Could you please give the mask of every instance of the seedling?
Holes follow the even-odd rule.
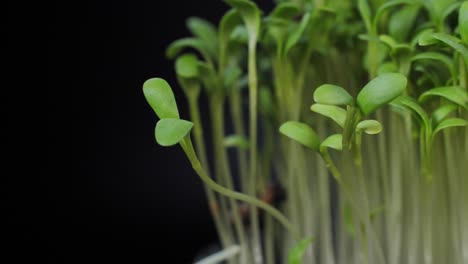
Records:
[[[270,12],[264,13],[259,5],[249,0],[225,0],[227,11],[217,24],[197,17],[188,17],[186,24],[191,36],[176,40],[167,47],[166,56],[175,61],[174,74],[186,97],[190,114],[188,120],[182,120],[170,85],[161,78],[151,78],[143,84],[144,97],[159,118],[155,130],[156,143],[165,147],[180,145],[197,175],[202,180],[222,250],[198,263],[213,263],[223,260],[230,264],[311,263],[329,264],[344,263],[386,264],[415,263],[467,263],[468,233],[468,182],[465,175],[468,170],[468,37],[468,1],[446,0],[379,0],[279,1]],[[210,112],[202,113],[199,104],[206,95]],[[212,133],[204,133],[207,123]]]

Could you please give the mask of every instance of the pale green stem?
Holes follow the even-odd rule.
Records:
[[[389,229],[387,235],[390,239],[389,244],[388,258],[390,264],[399,264],[399,260],[401,255],[402,218],[401,214],[402,200],[403,193],[402,192],[403,187],[401,182],[402,178],[401,161],[399,150],[394,148],[406,146],[404,145],[389,144],[390,158],[389,162],[391,165],[389,175],[392,175],[390,180],[392,188],[391,193],[391,200],[388,200],[389,204],[387,204],[388,212],[387,216]],[[387,134],[390,138],[390,142],[396,142],[405,135],[401,129],[401,120],[397,119],[395,115],[390,115],[390,121],[394,125],[390,127],[391,133]]]
[[[421,174],[423,178],[422,185],[422,198],[421,215],[424,216],[423,221],[422,227],[423,243],[423,259],[425,264],[432,264],[433,259],[432,236],[433,227],[432,216],[433,196],[432,185],[432,180],[433,174],[432,169],[431,148],[430,144],[432,143],[427,140],[431,133],[427,128],[423,127],[420,134],[420,143],[421,169]]]
[[[454,256],[453,256],[455,263],[462,263],[462,249],[459,247],[462,245],[461,232],[460,227],[461,223],[458,221],[461,219],[458,211],[459,197],[460,197],[458,176],[455,169],[458,164],[455,163],[456,159],[453,154],[455,149],[453,148],[451,136],[448,131],[444,131],[443,134],[445,144],[444,145],[446,156],[445,160],[447,176],[449,187],[449,191],[448,193],[450,201],[448,205],[449,206],[450,218],[451,220],[450,225],[452,240]]]
[[[296,240],[300,240],[300,236],[296,229],[289,221],[280,211],[268,204],[256,198],[230,189],[218,184],[209,177],[206,172],[203,168],[195,153],[192,143],[189,137],[184,138],[184,145],[182,145],[183,149],[191,163],[192,167],[204,183],[205,183],[212,189],[220,194],[236,200],[242,201],[259,208],[264,210],[274,218],[289,232],[293,235]]]
[[[197,264],[216,264],[222,262],[220,261],[228,260],[232,258],[237,254],[240,252],[240,248],[238,245],[234,245],[226,248],[201,260],[200,260],[194,263]]]
[[[290,141],[288,151],[288,170],[287,177],[288,183],[287,181],[288,205],[288,209],[291,221],[296,225],[299,226],[298,203],[298,199],[296,186],[295,181],[296,183],[296,165],[297,157],[295,157],[294,146],[294,142]]]
[[[224,220],[224,224],[221,218],[216,199],[214,192],[209,188],[208,188],[205,183],[204,187],[207,197],[210,209],[212,215],[214,220],[215,226],[220,236],[221,241],[224,247],[226,247],[233,244],[232,232],[229,227],[229,224],[227,228],[225,224],[229,223],[229,215],[227,210],[221,210],[221,215],[222,213]],[[207,168],[207,173],[209,177],[210,174],[208,168],[208,162],[206,150],[203,135],[203,130],[201,121],[200,116],[197,97],[190,96],[188,99],[189,106],[191,118],[194,124],[193,131],[195,142],[197,148],[197,152],[199,156],[203,166]]]
[[[361,209],[361,220],[364,224],[366,232],[365,242],[364,247],[364,252],[371,253],[370,258],[372,262],[374,258],[373,256],[375,253],[378,263],[384,264],[386,261],[379,241],[376,233],[370,219],[369,198],[368,200],[367,189],[364,174],[362,163],[361,136],[362,138],[361,132],[356,132],[354,144],[351,144],[353,153],[349,152],[353,157],[355,169],[357,170],[357,182],[352,181],[357,188],[353,188],[358,192],[355,193],[356,197],[359,197],[362,208]],[[372,245],[376,251],[368,251],[368,245]],[[366,253],[365,260],[369,257]],[[348,152],[346,149],[344,153]]]
[[[265,218],[264,240],[265,246],[265,259],[266,263],[270,263],[273,264],[275,263],[274,244],[274,225],[272,217],[270,215],[266,215]]]
[[[224,119],[223,98],[221,97],[212,96],[210,99],[210,110],[213,134],[213,142],[215,158],[215,166],[218,175],[222,176],[228,189],[234,189],[233,181],[228,161],[226,150],[223,145],[224,135]],[[233,218],[234,225],[238,239],[242,248],[241,257],[244,262],[247,258],[247,240],[246,240],[244,227],[240,215],[240,210],[238,205],[233,198],[229,200],[229,201]]]
[[[256,197],[257,173],[257,116],[258,90],[256,62],[256,46],[257,40],[256,36],[252,36],[249,38],[248,51],[248,72],[249,94],[249,127],[250,131],[249,136],[250,149],[249,154],[250,158],[249,171],[250,180],[249,187],[249,194]],[[250,214],[251,229],[252,233],[253,249],[255,263],[262,263],[262,254],[260,236],[258,213],[256,208],[252,206]]]
[[[229,98],[230,106],[230,110],[233,122],[234,132],[238,135],[245,136],[245,132],[242,113],[241,99],[240,94],[240,90],[235,87],[233,88],[237,90],[232,92]],[[237,158],[239,167],[239,171],[241,182],[241,188],[242,192],[248,192],[248,173],[246,151],[242,149],[238,148],[237,151]]]
[[[377,46],[378,44],[374,41],[368,41],[368,52],[369,72],[369,78],[370,80],[374,79],[377,75],[377,66],[378,68],[377,61],[377,51],[378,47]]]
[[[348,187],[348,185],[344,182],[341,174],[332,160],[327,150],[325,149],[320,153],[326,165],[326,166],[341,188],[346,199],[351,205],[355,211],[361,217],[356,217],[356,215],[353,215],[354,227],[355,231],[355,235],[357,239],[358,245],[365,245],[363,240],[361,231],[359,218],[363,218],[362,215],[364,215],[364,211],[359,202],[355,200],[353,193]],[[354,256],[359,259],[359,254]],[[357,254],[360,252],[354,252]]]
[[[320,220],[320,230],[321,246],[322,250],[320,263],[325,264],[335,264],[335,258],[333,250],[332,232],[331,223],[332,225],[331,217],[331,213],[332,209],[330,201],[330,188],[331,188],[325,165],[322,160],[317,159],[315,166],[317,172],[319,196],[320,198],[320,206],[319,210]],[[318,126],[318,131],[320,135],[324,134],[324,122],[319,122]]]
[[[356,143],[353,148],[354,152],[353,154],[354,158],[354,165],[357,172],[356,179],[353,179],[354,184],[355,188],[354,187],[356,197],[359,197],[360,201],[359,201],[363,207],[365,217],[361,220],[364,225],[364,230],[365,232],[363,244],[364,258],[364,263],[369,263],[369,259],[374,259],[368,255],[372,253],[372,251],[369,251],[369,245],[375,245],[372,243],[377,243],[377,241],[371,241],[370,231],[371,225],[369,218],[370,209],[369,208],[369,202],[367,196],[367,192],[364,178],[364,174],[362,166],[361,141],[361,136],[362,136],[360,132],[356,132]],[[359,227],[356,232],[361,232],[360,224]]]

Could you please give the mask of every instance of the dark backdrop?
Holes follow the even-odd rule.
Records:
[[[25,184],[19,179],[9,198],[17,202],[9,219],[14,234],[10,243],[15,259],[19,261],[26,258],[53,263],[190,263],[196,255],[212,244],[216,244],[217,239],[207,208],[202,186],[179,147],[163,148],[155,143],[153,132],[157,119],[143,97],[142,83],[150,77],[163,77],[173,84],[182,117],[188,117],[185,99],[175,81],[172,62],[164,57],[165,48],[172,40],[189,35],[184,20],[190,16],[200,16],[216,23],[229,6],[219,0],[174,0],[170,1],[150,0],[102,0],[77,2],[63,1],[47,4],[48,12],[43,14],[46,24],[39,33],[45,37],[47,64],[47,139],[47,166],[42,174]],[[25,197],[17,193],[29,193]]]

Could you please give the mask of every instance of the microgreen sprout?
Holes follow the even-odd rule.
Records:
[[[279,1],[267,14],[252,0],[225,0],[227,10],[218,23],[191,16],[185,22],[191,35],[173,42],[166,48],[166,57],[175,60],[174,73],[189,105],[189,118],[179,111],[170,85],[161,78],[148,79],[143,85],[144,97],[159,119],[154,132],[157,144],[166,147],[179,144],[203,184],[222,250],[204,259],[202,264],[225,260],[228,264],[318,263],[322,264],[355,263],[366,264],[435,263],[468,264],[468,181],[465,176],[468,166],[468,1],[446,0],[357,0],[315,0]],[[209,112],[203,113],[199,105],[203,97],[207,97]],[[205,116],[212,133],[205,135]]]

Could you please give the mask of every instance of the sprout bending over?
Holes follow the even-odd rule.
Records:
[[[164,146],[179,144],[204,184],[217,232],[228,264],[293,263],[327,264],[352,263],[405,264],[422,263],[468,263],[468,181],[466,177],[468,150],[468,86],[468,1],[446,0],[358,0],[278,0],[269,13],[261,12],[262,1],[226,0],[227,11],[217,25],[201,18],[191,17],[185,22],[191,36],[174,41],[166,50],[167,57],[174,60],[177,81],[187,98],[191,121],[181,119],[170,86],[158,77],[144,83],[144,92],[148,102],[159,117],[155,131],[156,142]],[[200,104],[204,96],[208,99],[209,113],[208,124],[212,137],[205,139]],[[286,228],[277,228],[277,220]],[[268,214],[257,211],[258,206]]]
[[[283,214],[273,207],[266,203],[253,197],[226,188],[218,184],[209,177],[198,159],[192,144],[190,137],[190,132],[194,123],[179,118],[178,110],[172,90],[167,82],[159,78],[154,78],[145,82],[143,88],[146,99],[149,103],[158,117],[162,118],[156,123],[155,134],[156,141],[163,146],[171,146],[180,144],[195,171],[206,184],[215,191],[231,198],[249,203],[262,209],[269,213],[283,225],[297,240],[301,237]]]

